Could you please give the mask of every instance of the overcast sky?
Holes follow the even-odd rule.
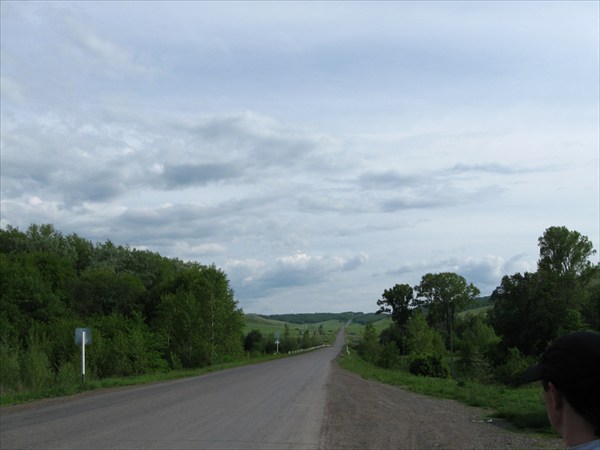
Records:
[[[599,249],[599,3],[595,1],[421,2],[1,2],[1,225],[25,229],[32,223],[51,223],[64,234],[75,233],[94,242],[110,241],[190,261],[217,265],[227,273],[240,305],[247,313],[374,311],[383,291],[397,283],[418,284],[424,273],[458,272],[488,296],[504,276],[537,269],[537,240],[549,226],[564,226],[588,236]]]

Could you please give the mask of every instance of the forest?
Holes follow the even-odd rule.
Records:
[[[136,375],[154,371],[205,366],[238,358],[243,352],[243,314],[235,299],[226,274],[216,267],[162,257],[158,254],[113,244],[109,241],[95,244],[74,234],[64,236],[51,225],[31,225],[24,233],[10,226],[0,232],[0,392],[4,393],[25,390],[41,390],[50,385],[77,379],[80,372],[80,352],[74,338],[76,327],[92,328],[92,343],[86,351],[87,372],[93,377],[101,378]]]
[[[414,374],[438,377],[450,376],[486,383],[518,384],[526,367],[541,355],[550,342],[560,335],[579,330],[600,331],[600,264],[591,262],[590,257],[596,253],[590,240],[578,232],[562,227],[549,227],[538,240],[539,252],[537,271],[504,276],[489,299],[479,299],[479,304],[490,304],[476,313],[465,312],[477,302],[479,289],[456,273],[425,274],[418,285],[398,284],[384,291],[377,303],[380,313],[392,314],[393,323],[378,334],[372,323],[364,327],[358,350],[365,360],[385,368],[404,367]]]

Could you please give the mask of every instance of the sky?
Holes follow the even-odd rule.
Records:
[[[221,268],[227,275],[243,312],[265,314],[313,312],[375,311],[383,291],[397,284],[417,285],[426,273],[456,272],[489,296],[505,275],[537,270],[538,239],[550,226],[565,226],[590,238],[596,250],[600,241],[599,132],[599,1],[427,2],[91,2],[20,2],[1,1],[1,227],[13,226],[25,231],[30,224],[51,223],[65,235],[75,233],[94,242],[111,242]]]

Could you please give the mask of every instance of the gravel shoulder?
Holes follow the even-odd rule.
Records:
[[[563,449],[564,445],[561,439],[536,436],[509,430],[506,424],[495,420],[490,424],[486,419],[488,412],[484,409],[466,406],[456,401],[431,397],[413,393],[400,388],[365,379],[340,367],[334,360],[327,387],[326,409],[320,436],[321,448],[326,449]]]

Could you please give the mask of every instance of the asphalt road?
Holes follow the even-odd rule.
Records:
[[[73,397],[2,409],[0,416],[0,448],[122,449],[187,449],[192,448],[225,449],[251,448],[256,449],[319,448],[319,435],[324,414],[328,379],[331,369],[331,362],[341,349],[344,340],[342,331],[333,346],[289,358],[224,371],[188,379]]]

